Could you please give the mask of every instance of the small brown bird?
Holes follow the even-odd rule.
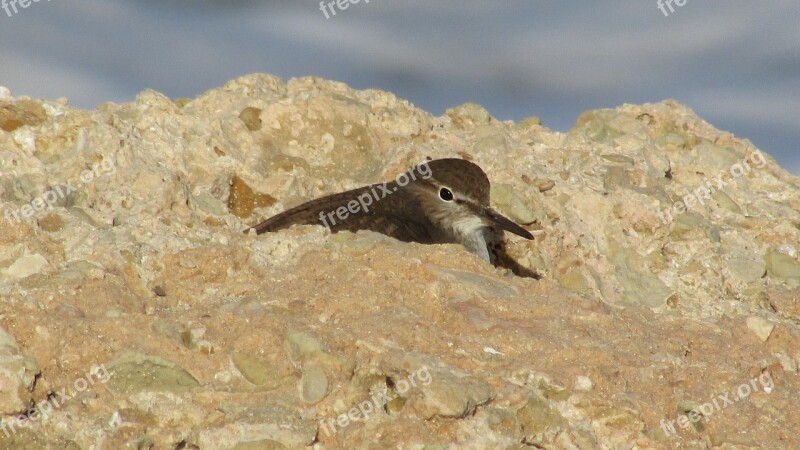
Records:
[[[459,243],[472,253],[495,265],[508,268],[518,275],[539,278],[536,274],[513,261],[505,252],[503,230],[507,231],[528,239],[534,239],[530,232],[490,208],[490,183],[486,174],[477,164],[461,159],[440,159],[426,162],[411,168],[390,182],[370,185],[313,200],[278,214],[252,227],[258,234],[279,230],[297,224],[322,224],[334,232],[343,231],[372,230],[395,238],[402,241],[429,244]]]

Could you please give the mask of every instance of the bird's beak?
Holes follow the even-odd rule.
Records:
[[[479,212],[480,216],[501,228],[502,229],[527,239],[531,240],[535,237],[529,232],[514,222],[498,213],[490,208],[484,207]]]

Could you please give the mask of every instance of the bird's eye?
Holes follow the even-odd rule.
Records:
[[[448,188],[442,187],[439,192],[439,195],[441,199],[448,202],[452,201],[454,197],[453,194]]]

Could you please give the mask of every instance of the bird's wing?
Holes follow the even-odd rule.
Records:
[[[370,185],[344,192],[326,196],[304,203],[267,219],[252,227],[259,234],[275,231],[299,224],[314,224],[326,226],[333,232],[343,231],[372,230],[408,242],[432,243],[432,224],[423,217],[411,217],[403,212],[416,210],[415,206],[406,203],[416,201],[411,194],[405,191],[398,191],[397,183],[391,183]]]

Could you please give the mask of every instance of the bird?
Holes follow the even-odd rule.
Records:
[[[258,234],[276,231],[300,224],[318,224],[328,227],[332,232],[370,230],[407,242],[426,244],[439,244],[456,243],[492,265],[508,268],[517,275],[539,279],[536,273],[518,264],[505,251],[504,230],[531,241],[534,235],[490,207],[490,182],[485,172],[475,163],[458,157],[426,161],[409,169],[391,181],[369,185],[315,199],[275,215],[247,229],[246,233],[252,229]]]

